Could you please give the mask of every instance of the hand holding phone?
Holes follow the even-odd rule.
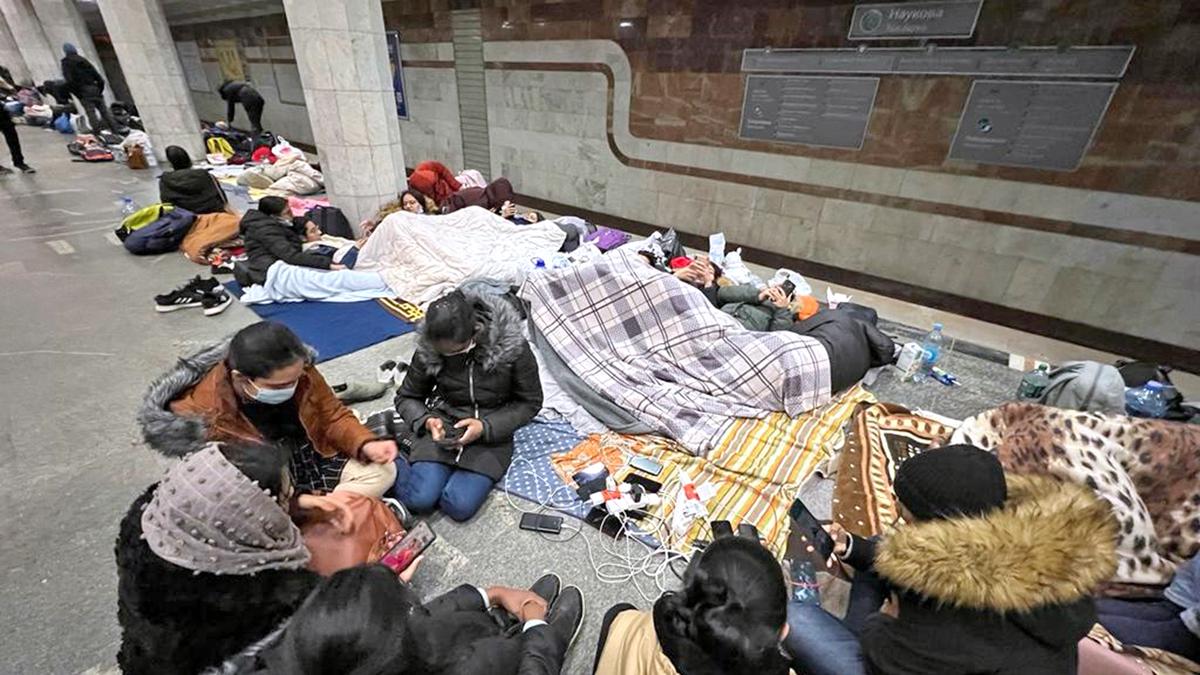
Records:
[[[436,536],[426,521],[420,521],[398,543],[378,561],[393,570],[396,574],[400,575],[408,569],[435,540]]]
[[[809,546],[809,552],[815,551],[826,561],[831,557],[835,549],[835,541],[801,500],[795,499],[790,510],[790,514],[796,530]]]
[[[461,439],[465,433],[465,429],[460,427],[442,425],[442,437],[433,441],[440,447],[447,450],[457,450],[461,445]]]

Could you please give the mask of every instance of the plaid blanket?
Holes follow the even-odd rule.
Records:
[[[733,318],[712,306],[700,291],[650,267],[633,251],[618,249],[591,263],[529,276],[519,295],[531,305],[530,319],[569,368],[594,390],[627,410],[656,431],[678,441],[692,453],[703,455],[710,449],[717,435],[733,417],[761,418],[772,412],[783,412],[793,417],[830,401],[830,372],[827,352],[816,340],[788,332],[766,333],[747,331]]]

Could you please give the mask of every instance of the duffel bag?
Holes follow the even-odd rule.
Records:
[[[170,209],[162,209],[161,214],[156,220],[132,232],[124,239],[123,244],[128,251],[136,255],[153,255],[177,250],[195,222],[195,214],[182,208],[175,207]]]

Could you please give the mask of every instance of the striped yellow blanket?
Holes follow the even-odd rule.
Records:
[[[710,520],[729,520],[735,527],[740,523],[751,523],[757,528],[764,543],[778,558],[783,556],[789,531],[788,510],[801,485],[842,441],[844,426],[860,403],[873,403],[875,398],[859,384],[823,406],[794,418],[778,412],[761,419],[736,419],[726,425],[707,457],[695,457],[674,441],[656,436],[625,436],[606,434],[588,440],[606,449],[618,446],[623,455],[637,454],[653,458],[665,466],[658,478],[663,484],[664,503],[651,510],[651,515],[662,523],[653,534],[663,543],[676,550],[685,549],[696,539],[712,540],[708,522],[696,521],[682,538],[671,534],[669,525],[682,472],[686,472],[698,485],[711,484],[717,492],[707,503]],[[565,463],[570,463],[569,454],[552,460],[561,473],[574,473]],[[649,518],[641,525],[648,530],[654,530],[654,524]]]

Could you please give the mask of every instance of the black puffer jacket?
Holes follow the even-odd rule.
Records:
[[[240,224],[240,231],[245,243],[248,258],[243,266],[250,283],[261,284],[266,281],[267,271],[271,265],[280,260],[293,265],[323,269],[330,269],[331,257],[303,251],[303,224],[292,221],[284,221],[251,208],[243,217]]]
[[[196,214],[202,214],[223,212],[226,207],[226,200],[223,192],[211,175],[203,169],[190,168],[165,172],[159,179],[160,201],[172,204]]]
[[[72,54],[64,57],[61,61],[61,66],[63,77],[70,91],[81,99],[95,98],[101,96],[106,86],[103,78],[91,62],[81,55],[77,54]]]
[[[799,334],[818,339],[826,349],[829,355],[832,391],[837,393],[860,381],[870,368],[894,363],[894,342],[876,327],[841,309],[823,309],[810,318],[797,322],[788,329]]]
[[[522,332],[522,321],[516,309],[502,296],[464,292],[474,304],[482,326],[476,338],[477,346],[465,355],[444,357],[437,353],[422,335],[408,373],[396,396],[396,410],[417,434],[410,460],[415,461],[433,461],[452,465],[486,475],[496,481],[503,477],[511,461],[513,433],[533,418],[541,408],[543,399],[536,360]],[[482,438],[459,453],[442,449],[430,439],[425,429],[426,420],[433,416],[441,417],[450,425],[462,419],[477,418],[485,425]]]
[[[117,659],[124,675],[190,675],[214,666],[270,633],[279,623],[291,615],[321,580],[316,573],[306,570],[271,570],[252,575],[222,575],[195,573],[159,558],[142,538],[141,514],[153,495],[156,483],[134,501],[121,523],[115,551],[118,571],[118,619],[123,633]]]

